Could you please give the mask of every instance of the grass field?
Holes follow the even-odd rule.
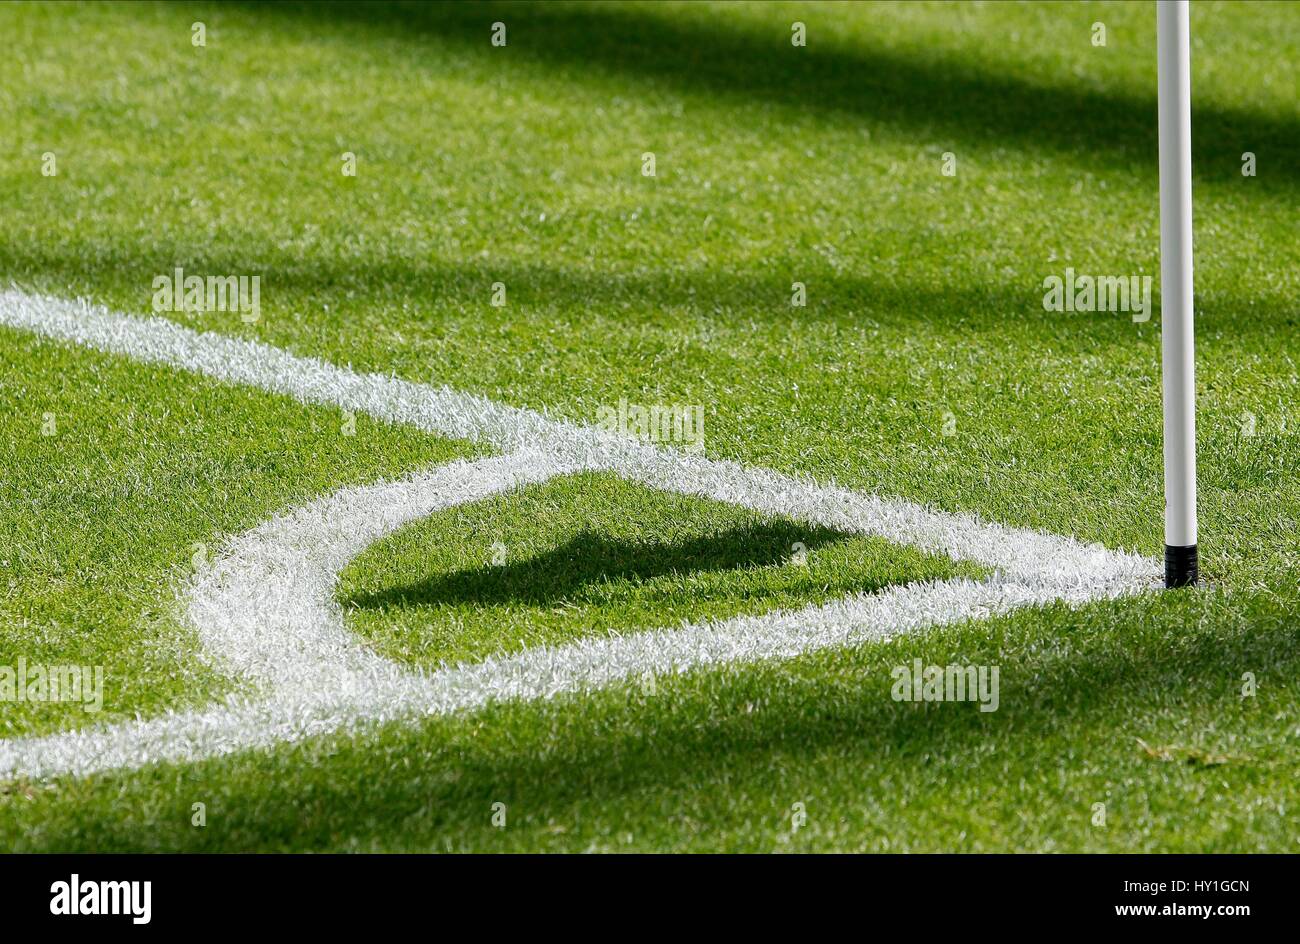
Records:
[[[1065,272],[1158,276],[1154,9],[1149,3],[273,4],[1,4],[0,285],[149,316],[159,274],[261,275],[261,314],[167,312],[178,323],[590,424],[621,402],[702,406],[705,455],[1155,557],[1163,546],[1159,314],[1045,312],[1042,280]],[[1195,3],[1192,16],[1202,589],[1041,606],[874,643],[639,681],[182,764],[0,783],[2,850],[891,851],[1296,851],[1300,802],[1300,376],[1292,343],[1300,323],[1299,3]],[[0,702],[0,738],[22,738],[210,705],[249,687],[210,661],[177,607],[188,575],[229,537],[324,494],[491,451],[472,443],[313,404],[0,328],[0,661],[104,666],[103,712],[91,718],[76,704]],[[417,671],[571,642],[828,602],[847,593],[985,573],[973,564],[700,498],[662,493],[607,473],[578,473],[432,515],[371,546],[343,570],[334,596],[366,648]],[[915,661],[1000,667],[999,708],[893,700],[891,669]],[[807,47],[790,45],[793,22],[807,25]]]

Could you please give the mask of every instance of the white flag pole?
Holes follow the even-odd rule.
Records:
[[[1165,579],[1167,588],[1196,584],[1198,572],[1196,505],[1195,400],[1193,313],[1189,0],[1157,0],[1161,302],[1165,491]]]

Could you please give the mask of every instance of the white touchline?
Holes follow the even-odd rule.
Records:
[[[477,461],[459,460],[391,482],[340,489],[235,537],[186,587],[182,605],[208,656],[221,668],[254,683],[259,694],[208,708],[36,737],[0,740],[0,777],[80,775],[165,761],[192,761],[380,722],[472,709],[500,699],[532,699],[590,690],[645,673],[680,672],[705,665],[785,657],[1058,600],[1077,603],[1158,587],[1159,564],[1150,559],[1033,531],[1008,528],[894,499],[882,499],[769,471],[654,447],[452,390],[341,368],[254,342],[192,331],[165,319],[128,317],[83,302],[44,298],[13,289],[0,292],[0,324],[120,355],[355,411],[447,436],[488,442],[506,453]],[[988,565],[996,571],[985,581],[947,580],[900,586],[809,607],[575,642],[425,673],[391,663],[361,646],[347,629],[333,593],[339,571],[369,544],[430,513],[580,470],[606,470],[655,488],[706,497]]]

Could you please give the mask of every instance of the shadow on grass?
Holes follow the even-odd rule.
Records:
[[[492,57],[492,69],[507,68],[486,43],[492,21],[504,18],[511,24],[510,54],[581,73],[587,69],[826,114],[920,130],[919,147],[939,136],[997,147],[1077,155],[1082,168],[1097,159],[1126,167],[1150,180],[1152,259],[1155,245],[1155,79],[1149,96],[1137,98],[1069,82],[1047,87],[951,61],[939,50],[904,56],[891,50],[816,44],[791,57],[785,36],[757,35],[751,26],[707,27],[655,13],[651,7],[536,4],[298,4],[240,4],[277,26],[363,38],[370,33],[430,47],[430,69],[437,68],[433,48],[453,44]],[[511,262],[460,263],[392,256],[323,259],[265,247],[204,252],[198,259],[154,240],[143,253],[110,243],[56,247],[27,243],[6,245],[0,236],[0,273],[59,292],[138,284],[141,312],[148,310],[153,277],[180,264],[192,271],[275,273],[263,302],[273,307],[276,293],[293,298],[295,317],[307,321],[313,304],[327,297],[334,312],[379,301],[391,312],[409,302],[412,324],[456,317],[429,313],[430,299],[454,300],[469,318],[493,281],[504,280],[521,319],[572,318],[576,299],[592,322],[640,305],[640,316],[675,307],[707,322],[915,327],[958,330],[966,341],[984,333],[1045,346],[1059,343],[1089,354],[1106,344],[1132,348],[1148,342],[1123,315],[1064,316],[1043,313],[1041,279],[1064,268],[1045,259],[1023,283],[937,284],[932,280],[885,282],[869,274],[814,270],[808,255],[769,259],[762,273],[704,270],[621,274],[595,259],[593,272]],[[1198,177],[1239,182],[1242,141],[1258,153],[1294,154],[1300,144],[1300,122],[1242,109],[1201,107],[1194,116]],[[1222,326],[1227,340],[1289,332],[1297,323],[1293,298],[1198,295],[1198,320],[1204,336]],[[1252,199],[1271,186],[1295,186],[1300,163],[1278,159],[1275,171],[1250,181]],[[796,271],[809,288],[809,305],[799,310],[789,306],[790,281]],[[1090,238],[1102,244],[1108,236],[1101,224]],[[985,238],[974,228],[967,238]]]
[[[458,262],[388,255],[335,258],[208,247],[201,256],[175,256],[167,246],[128,253],[4,243],[0,237],[0,272],[18,285],[58,295],[91,294],[113,287],[138,287],[139,301],[127,313],[148,314],[152,303],[152,278],[181,264],[187,271],[274,273],[261,298],[269,319],[293,318],[306,325],[318,319],[316,306],[328,304],[331,319],[342,322],[381,305],[393,329],[479,319],[490,312],[488,287],[499,279],[509,285],[514,319],[553,325],[638,320],[690,314],[697,324],[823,325],[851,329],[880,327],[960,333],[964,343],[979,344],[986,333],[990,343],[1023,342],[1044,350],[1058,344],[1083,354],[1118,348],[1145,348],[1149,341],[1125,313],[1057,314],[1042,310],[1043,289],[1037,278],[981,284],[944,285],[929,281],[886,281],[867,275],[812,269],[806,261],[771,259],[762,272],[708,269],[652,271],[647,273],[585,270],[511,260]],[[1234,345],[1259,336],[1287,338],[1300,324],[1295,302],[1282,292],[1269,296],[1197,294],[1197,319],[1207,356],[1216,344]],[[810,291],[806,308],[790,306],[790,272],[798,272]],[[1159,282],[1156,278],[1150,327],[1159,327]],[[293,314],[276,313],[276,298],[290,299]],[[242,325],[213,323],[197,327],[241,332]],[[1059,263],[1043,263],[1042,276],[1061,273]],[[600,334],[592,343],[607,345],[611,337]]]
[[[540,3],[251,3],[247,7],[319,28],[375,31],[425,43],[454,41],[481,49],[484,57],[498,53],[487,44],[493,21],[508,22],[511,55],[581,72],[592,70],[678,88],[852,119],[856,126],[878,125],[917,133],[917,147],[957,148],[968,144],[1077,156],[1083,164],[1098,160],[1156,181],[1156,87],[1153,61],[1149,94],[1138,97],[1086,86],[1071,75],[1048,87],[1017,76],[976,70],[936,49],[905,54],[882,48],[847,47],[822,40],[804,49],[791,49],[787,30],[761,34],[739,22],[720,29],[662,15],[643,5],[580,5]],[[1198,180],[1241,182],[1241,152],[1251,150],[1270,162],[1270,173],[1250,181],[1256,191],[1300,186],[1300,164],[1289,158],[1300,149],[1300,120],[1245,109],[1193,104],[1193,170]],[[1149,39],[1154,50],[1154,15]]]
[[[801,540],[810,551],[852,537],[827,529],[776,521],[737,526],[721,534],[695,537],[674,543],[629,541],[593,531],[580,533],[558,547],[534,557],[500,566],[460,571],[343,600],[343,605],[367,609],[471,603],[486,605],[519,602],[536,606],[583,599],[583,587],[608,581],[644,581],[668,574],[686,575],[748,567],[763,567],[788,562],[792,545]]]

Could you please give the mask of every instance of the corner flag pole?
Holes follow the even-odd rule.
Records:
[[[1157,0],[1161,313],[1165,487],[1165,587],[1194,586],[1198,578],[1196,492],[1192,245],[1190,60],[1188,0]]]

